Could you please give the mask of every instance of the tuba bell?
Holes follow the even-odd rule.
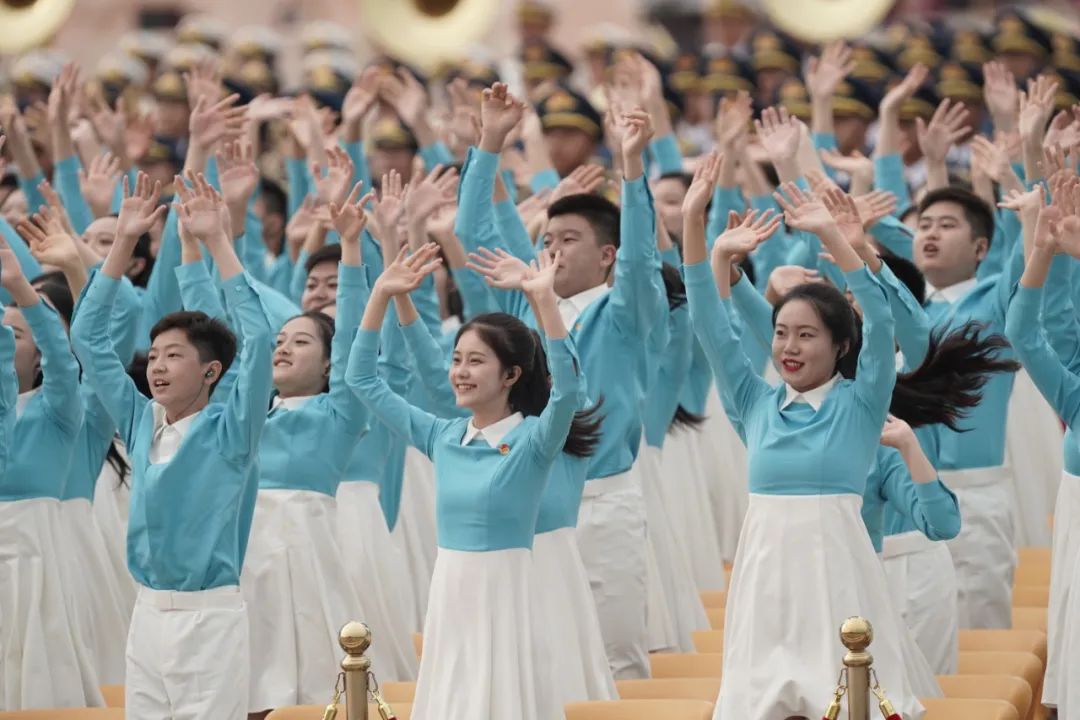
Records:
[[[883,20],[896,0],[764,0],[763,5],[765,12],[777,28],[798,39],[809,42],[818,43],[841,39],[853,39],[867,35]]]
[[[429,72],[437,68],[444,62],[459,60],[468,48],[483,38],[500,12],[500,0],[360,0],[365,31],[379,49],[400,60]]]
[[[46,43],[69,17],[73,9],[75,0],[0,0],[0,55],[21,53]]]

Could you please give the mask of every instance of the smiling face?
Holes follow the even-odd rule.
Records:
[[[329,373],[330,363],[329,356],[319,328],[313,319],[301,316],[289,320],[282,328],[277,337],[273,358],[273,381],[281,397],[306,396],[318,394],[324,389]]]
[[[27,392],[33,389],[33,383],[40,369],[40,354],[25,318],[19,308],[12,305],[5,309],[3,317],[3,324],[11,328],[14,334],[15,342],[15,367],[19,393]]]
[[[178,328],[171,328],[160,333],[153,341],[148,355],[146,375],[152,398],[166,409],[167,418],[176,419],[196,405],[204,391],[208,396],[210,387],[221,374],[221,365],[219,361],[202,362],[195,344],[191,343],[185,331]]]
[[[305,312],[319,310],[335,303],[338,281],[338,270],[335,262],[323,262],[314,266],[308,275],[301,301],[301,309]]]
[[[832,335],[811,303],[802,299],[794,299],[785,303],[777,314],[772,344],[772,359],[785,383],[802,392],[818,387],[832,378],[837,370],[837,360],[843,349],[835,346]]]
[[[508,405],[509,390],[520,375],[520,368],[505,369],[494,351],[473,327],[462,333],[455,347],[449,371],[449,379],[454,392],[457,406],[474,411]]]
[[[988,238],[976,238],[962,206],[958,202],[942,201],[931,205],[920,213],[914,243],[914,260],[919,270],[925,275],[928,282],[936,288],[945,288],[974,277],[979,263],[985,256],[988,248]]]
[[[543,239],[544,247],[554,252],[562,252],[561,260],[557,268],[554,284],[555,293],[560,297],[568,298],[604,283],[615,260],[616,250],[614,245],[599,243],[595,232],[586,219],[582,215],[566,214],[549,219]]]

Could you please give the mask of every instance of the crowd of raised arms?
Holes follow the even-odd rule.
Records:
[[[278,88],[279,39],[262,27],[228,32],[208,18],[189,18],[168,35],[135,34],[93,68],[38,50],[16,61],[0,110],[0,711],[104,705],[103,686],[122,686],[127,719],[236,720],[330,700],[341,659],[338,630],[352,619],[368,624],[377,679],[398,684],[413,720],[557,720],[568,703],[633,697],[668,659],[713,645],[693,674],[717,677],[714,719],[819,718],[832,696],[844,651],[836,631],[852,615],[872,621],[874,671],[898,718],[921,719],[949,676],[962,672],[960,631],[1010,628],[1018,547],[1053,545],[1044,672],[1032,697],[1063,720],[1080,719],[1080,319],[1080,57],[1077,38],[1008,9],[979,29],[953,21],[899,23],[858,43],[799,44],[734,2],[705,11],[709,43],[699,50],[612,32],[585,47],[578,67],[554,46],[548,5],[522,4],[520,58],[450,64],[428,75],[387,56],[360,63],[343,28],[321,22],[305,33],[301,85]]]

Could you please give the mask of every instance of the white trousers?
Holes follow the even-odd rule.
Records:
[[[249,630],[247,614],[239,587],[230,586],[195,592],[156,591],[144,587],[139,589],[128,638],[125,693],[126,715],[131,720],[243,720],[247,717],[249,684]]]
[[[946,542],[955,566],[958,586],[958,615],[960,628],[985,629],[1011,628],[1011,603],[1013,578],[1017,561],[1015,545],[1015,523],[1007,483],[1008,467],[999,467],[940,472],[941,481],[957,495],[961,517],[961,528],[957,537]]]
[[[599,616],[601,632],[612,673],[616,680],[644,678],[649,676],[647,617],[646,511],[641,487],[635,483],[630,472],[619,475],[588,481],[585,486],[578,518],[577,540]]]

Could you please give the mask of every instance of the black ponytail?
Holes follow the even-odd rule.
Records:
[[[118,476],[117,488],[128,486],[127,478],[131,470],[130,464],[125,460],[118,447],[119,438],[115,437],[110,444],[106,458],[106,462],[111,466]]]
[[[1014,360],[1000,357],[1000,353],[1010,347],[1005,337],[999,334],[980,336],[987,324],[973,321],[949,332],[943,329],[935,330],[930,336],[927,354],[920,366],[911,372],[898,374],[889,411],[913,427],[942,423],[954,431],[960,431],[958,424],[982,399],[981,390],[992,374],[1017,372],[1021,366]]]
[[[509,402],[511,409],[525,416],[539,416],[545,408],[550,398],[550,375],[542,341],[539,335],[514,316],[504,313],[480,314],[460,328],[455,339],[455,346],[466,331],[473,329],[492,350],[504,368],[520,367],[520,376],[510,389]],[[568,454],[578,457],[589,457],[593,455],[601,435],[602,418],[599,414],[603,399],[594,406],[576,413],[563,449]]]
[[[677,427],[681,427],[693,429],[702,425],[706,419],[705,416],[693,413],[686,409],[683,405],[679,404],[676,409],[669,427],[669,432]]]
[[[662,263],[661,273],[670,312],[687,304],[686,287],[679,270],[669,263]],[[688,411],[680,403],[676,410],[669,426],[669,431],[677,427],[695,428],[701,425],[705,420],[704,416],[697,415]]]

